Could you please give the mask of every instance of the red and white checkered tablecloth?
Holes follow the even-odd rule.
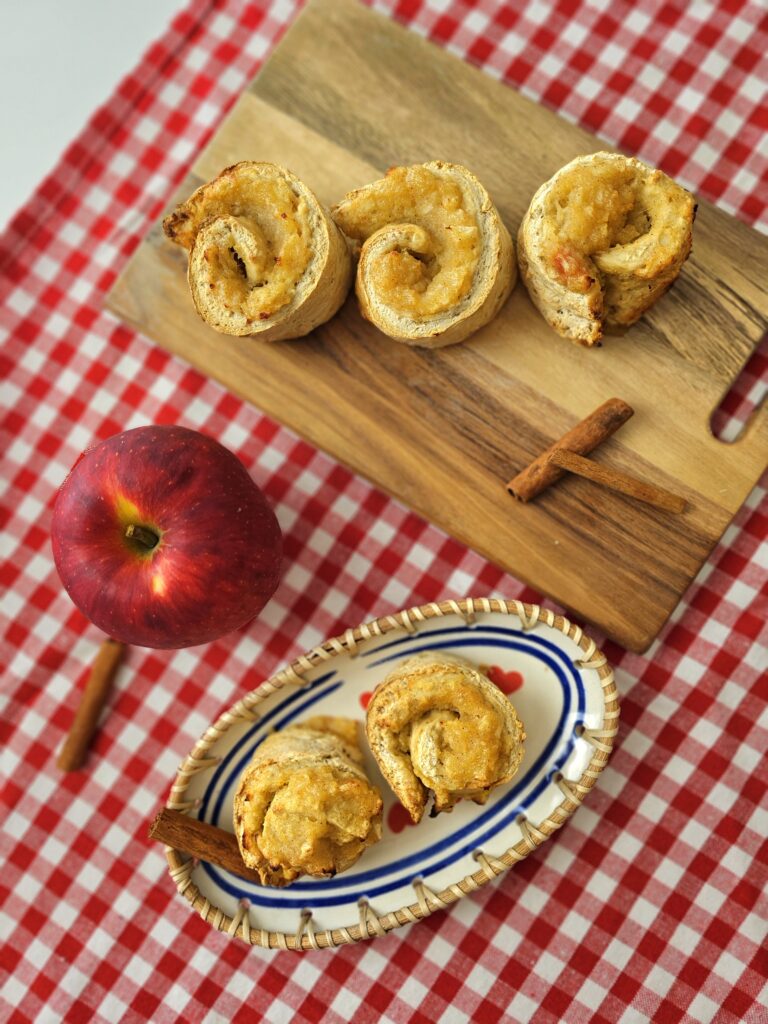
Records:
[[[767,478],[755,489],[650,653],[638,657],[607,643],[624,702],[618,747],[596,790],[564,829],[500,881],[421,923],[368,943],[302,955],[251,949],[212,930],[177,895],[147,828],[183,755],[223,708],[301,651],[348,626],[415,603],[469,595],[540,597],[105,313],[102,298],[196,155],[298,10],[293,0],[262,4],[194,0],[89,124],[0,240],[2,475],[2,600],[0,962],[0,1018],[13,1021],[434,1021],[765,1022],[768,1018],[768,761],[768,539]],[[287,572],[274,600],[247,630],[206,647],[176,652],[131,651],[87,771],[61,776],[53,763],[101,636],[68,601],[53,568],[48,532],[56,489],[83,447],[127,427],[176,422],[210,433],[239,454],[271,499],[286,535]],[[626,3],[533,0],[515,5],[379,0],[376,7],[673,176],[764,232],[768,226],[768,13],[764,2]],[[722,417],[731,433],[758,399],[768,361],[764,354]]]

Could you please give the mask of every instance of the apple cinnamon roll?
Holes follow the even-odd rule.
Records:
[[[531,298],[547,322],[561,335],[587,346],[595,345],[608,329],[625,327],[635,322],[675,281],[691,249],[693,223],[696,207],[694,197],[662,172],[621,154],[599,152],[572,160],[537,190],[519,229],[518,252],[521,274]]]
[[[523,758],[525,737],[522,725],[511,702],[488,678],[466,660],[453,655],[429,652],[411,657],[395,668],[375,690],[367,709],[366,730],[371,749],[386,780],[415,823],[422,819],[430,793],[434,794],[433,814],[451,810],[456,803],[466,798],[482,805],[493,788],[510,781],[517,771]]]
[[[241,778],[234,800],[234,827],[244,863],[258,872],[264,885],[284,886],[303,874],[328,878],[352,866],[367,847],[381,838],[382,799],[378,790],[369,782],[363,767],[363,757],[357,738],[357,724],[349,719],[319,716],[270,735],[258,748]]]
[[[356,277],[356,293],[362,314],[386,335],[406,344],[437,348],[462,341],[496,316],[517,279],[512,240],[485,188],[470,171],[459,165],[437,161],[420,165],[391,168],[384,178],[348,194],[331,212],[342,231],[361,248]]]
[[[245,161],[223,170],[216,179],[198,188],[189,199],[164,219],[163,228],[167,237],[189,251],[188,279],[193,301],[200,316],[217,331],[236,336],[254,335],[269,342],[303,336],[329,319],[341,307],[351,285],[352,261],[346,240],[311,190],[292,173],[273,164]]]

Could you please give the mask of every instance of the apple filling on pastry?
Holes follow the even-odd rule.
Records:
[[[530,295],[544,317],[560,334],[589,346],[597,343],[606,329],[625,327],[635,322],[675,280],[691,248],[695,202],[692,195],[660,171],[651,169],[638,160],[611,153],[598,153],[573,160],[537,190],[521,225],[518,238],[518,254],[523,278]]]
[[[525,737],[522,725],[511,702],[485,675],[463,658],[430,652],[413,656],[400,664],[376,689],[367,709],[366,729],[371,749],[388,783],[415,823],[421,821],[430,793],[434,795],[433,813],[451,810],[456,803],[466,798],[482,805],[493,788],[509,781],[515,775],[523,758]]]
[[[234,802],[235,831],[245,864],[258,871],[264,885],[284,886],[303,874],[327,878],[349,868],[381,835],[382,800],[378,791],[366,778],[354,720],[319,716],[272,734],[260,745],[241,778]]]
[[[467,168],[437,161],[428,164],[391,168],[385,177],[347,195],[332,211],[336,223],[360,249],[355,291],[362,311],[383,333],[409,344],[434,347],[460,342],[494,317],[514,284],[516,273],[511,239],[485,189]]]
[[[264,340],[277,340],[304,335],[334,314],[346,296],[351,280],[351,258],[344,238],[312,192],[300,180],[286,170],[269,163],[242,162],[227,169],[198,190],[163,221],[166,236],[189,251],[189,284],[197,311],[215,330],[234,335],[258,335]]]

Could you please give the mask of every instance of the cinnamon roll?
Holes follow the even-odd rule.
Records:
[[[659,170],[652,169],[638,160],[613,153],[601,152],[573,159],[537,190],[520,227],[518,237],[518,255],[522,277],[532,300],[548,323],[561,335],[587,346],[594,346],[608,329],[625,327],[635,322],[675,281],[691,249],[695,202],[692,195]]]
[[[241,778],[234,800],[234,829],[245,864],[258,872],[264,885],[284,886],[303,874],[328,878],[352,866],[366,848],[381,838],[382,798],[365,774],[355,721],[322,715],[274,733],[260,745]]]
[[[466,798],[482,805],[493,788],[509,781],[516,774],[523,757],[524,729],[511,702],[493,683],[467,660],[448,654],[429,652],[410,657],[393,670],[375,690],[367,709],[366,730],[370,747],[386,780],[415,823],[422,818],[430,793],[434,795],[433,814],[451,810],[457,802]]]
[[[193,301],[200,316],[217,331],[236,336],[254,335],[269,342],[303,336],[332,317],[344,301],[352,281],[352,259],[345,239],[316,197],[294,174],[273,164],[244,161],[224,170],[217,178],[197,189],[189,199],[163,220],[165,235],[189,251],[188,279]]]
[[[360,249],[356,280],[356,293],[361,311],[381,332],[402,343],[427,347],[439,347],[461,342],[491,320],[498,312],[516,281],[516,266],[511,238],[485,188],[469,170],[457,164],[436,161],[424,164],[390,169],[385,177],[347,195],[331,212],[338,226]]]

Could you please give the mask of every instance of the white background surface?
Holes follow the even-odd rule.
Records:
[[[174,15],[186,5],[186,0],[132,0],[128,3],[112,0],[10,0],[2,5],[3,21],[0,37],[0,133],[3,160],[0,184],[0,231],[56,163],[63,150],[76,136],[94,111],[107,100],[122,77],[134,67],[147,47],[161,34]]]

